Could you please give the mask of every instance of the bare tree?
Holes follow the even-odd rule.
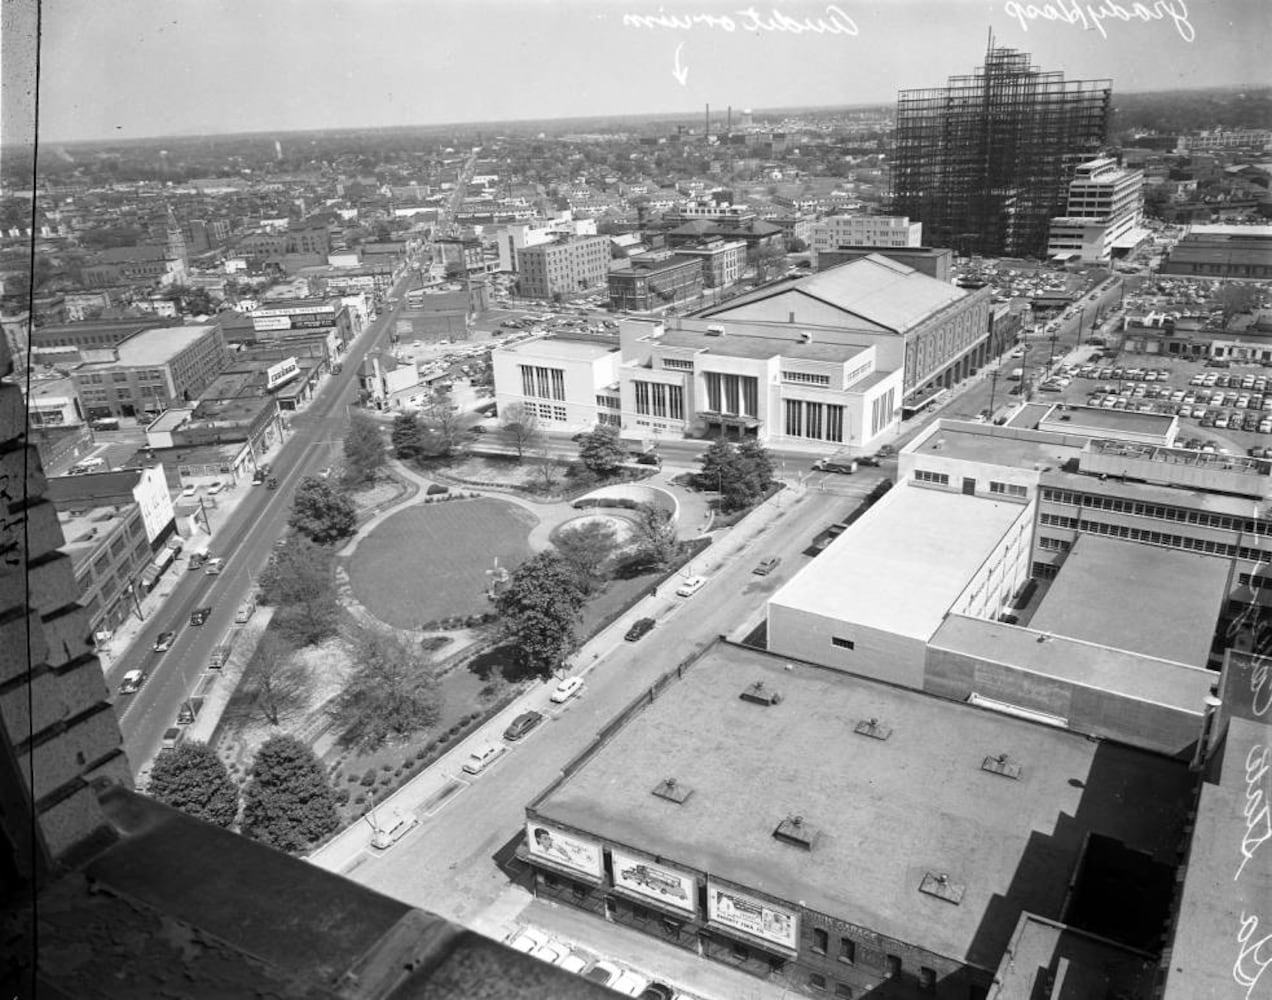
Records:
[[[270,725],[279,725],[281,720],[307,707],[308,701],[309,673],[307,666],[297,655],[296,647],[281,633],[268,628],[259,635],[249,680],[254,707]]]
[[[449,397],[444,397],[425,408],[421,415],[425,431],[425,450],[441,457],[448,456],[456,449],[462,434],[459,409],[449,401]]]
[[[534,459],[534,471],[536,480],[542,487],[545,492],[550,492],[560,479],[560,470],[555,460],[550,454],[545,445],[537,450]]]
[[[540,442],[543,437],[537,413],[522,403],[513,403],[501,409],[500,423],[502,436],[516,449],[519,462],[523,457],[525,451]]]

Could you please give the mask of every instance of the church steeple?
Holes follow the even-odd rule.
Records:
[[[181,227],[175,216],[171,206],[167,206],[167,225],[166,229],[167,251],[168,258],[172,260],[179,260],[184,268],[188,267],[188,252],[185,237]]]

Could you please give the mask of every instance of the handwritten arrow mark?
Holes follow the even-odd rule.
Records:
[[[677,47],[675,53],[675,67],[672,74],[681,85],[685,87],[689,70],[687,66],[682,68],[680,62],[680,54],[684,44],[682,41]]]

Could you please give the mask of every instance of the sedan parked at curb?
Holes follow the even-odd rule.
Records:
[[[706,583],[707,579],[701,576],[692,576],[685,580],[683,584],[677,588],[675,592],[677,596],[684,597],[690,597],[697,593]]]
[[[625,634],[626,641],[633,642],[640,639],[655,627],[655,621],[653,618],[645,617],[639,619],[634,623]]]
[[[562,680],[551,694],[550,699],[553,703],[563,703],[578,695],[585,683],[581,677],[571,677]]]
[[[506,740],[515,741],[522,738],[538,726],[545,717],[537,711],[527,711],[517,716],[507,728],[503,735]]]

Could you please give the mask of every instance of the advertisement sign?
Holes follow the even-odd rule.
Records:
[[[752,936],[770,941],[788,949],[795,950],[798,938],[798,919],[797,914],[708,880],[708,919],[713,922],[742,931]]]
[[[697,891],[694,878],[651,861],[611,849],[614,885],[691,914],[696,914]]]
[[[259,309],[255,310],[254,316],[263,317],[292,317],[304,315],[319,315],[334,316],[335,308],[330,305],[321,305],[317,306],[294,306]]]
[[[285,316],[277,317],[261,317],[253,314],[253,328],[257,331],[284,330],[291,328],[291,322],[289,318]]]
[[[267,369],[266,373],[267,381],[267,389],[272,389],[299,375],[300,371],[295,357],[290,357]]]
[[[602,865],[601,849],[598,842],[565,833],[537,821],[528,821],[527,826],[527,842],[531,855],[552,862],[558,866],[574,870],[597,879],[601,877]]]

